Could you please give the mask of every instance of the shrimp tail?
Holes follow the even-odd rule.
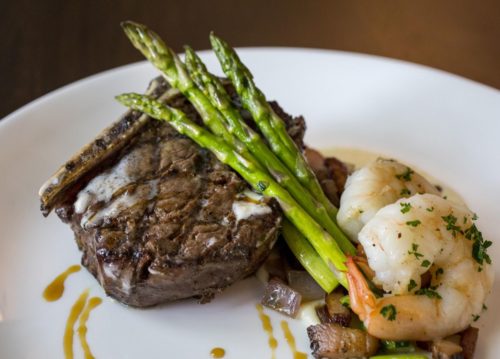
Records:
[[[351,309],[359,316],[362,321],[364,321],[368,318],[370,313],[376,305],[376,297],[370,289],[368,284],[364,276],[357,266],[352,256],[348,256],[346,263],[347,268],[347,272],[346,274],[349,287],[349,293]]]

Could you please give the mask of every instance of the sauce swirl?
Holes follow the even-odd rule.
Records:
[[[45,289],[42,295],[45,300],[50,302],[55,301],[61,298],[64,292],[65,286],[65,282],[68,276],[72,274],[80,271],[81,267],[80,265],[72,265],[65,271],[56,277]]]
[[[225,355],[225,350],[223,348],[217,347],[211,350],[210,354],[212,358],[223,358]]]
[[[296,343],[293,334],[290,329],[287,321],[283,320],[282,320],[280,324],[284,334],[284,336],[293,354],[293,359],[307,359],[307,354],[302,352],[299,352],[296,347]]]
[[[86,336],[87,332],[87,327],[86,325],[90,315],[90,312],[102,303],[102,299],[98,297],[93,297],[88,300],[86,307],[81,314],[79,321],[78,334],[80,341],[84,354],[84,359],[95,359],[91,352]]]
[[[64,354],[66,359],[73,359],[74,356],[73,349],[74,326],[78,318],[84,309],[89,293],[88,289],[83,292],[75,302],[72,307],[68,316],[65,329],[63,340],[63,344]]]
[[[263,328],[268,335],[269,341],[268,339],[268,343],[272,353],[271,358],[274,359],[276,356],[276,349],[278,345],[278,343],[273,333],[273,328],[271,322],[270,317],[264,313],[262,304],[257,304],[256,306],[262,325]]]

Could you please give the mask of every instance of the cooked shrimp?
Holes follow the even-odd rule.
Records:
[[[370,291],[362,274],[350,258],[348,265],[348,277],[351,307],[364,323],[369,333],[379,338],[395,340],[428,340],[454,334],[464,329],[481,314],[486,297],[491,290],[493,281],[493,270],[486,252],[491,242],[485,241],[474,223],[475,215],[465,207],[446,200],[436,195],[424,194],[400,200],[379,210],[360,232],[358,238],[366,253],[370,268],[375,272],[374,283],[381,285],[388,294],[378,299]],[[429,288],[420,288],[420,277],[428,270],[432,276]]]
[[[410,196],[419,193],[429,193],[438,194],[437,189],[423,177],[408,167],[394,160],[384,159],[380,158],[372,163],[356,171],[348,177],[340,202],[340,207],[337,216],[338,224],[353,241],[357,242],[357,235],[362,228],[376,213],[381,208],[396,201],[401,198]]]

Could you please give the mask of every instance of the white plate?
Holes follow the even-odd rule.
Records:
[[[396,157],[422,169],[454,187],[480,217],[479,224],[487,238],[496,241],[500,208],[500,91],[442,72],[411,64],[375,57],[328,51],[270,48],[266,49],[241,49],[240,53],[255,75],[258,83],[270,99],[277,99],[290,114],[304,114],[308,124],[307,143],[317,148],[340,146],[359,147]],[[62,88],[22,108],[0,122],[0,326],[0,358],[63,358],[62,341],[64,327],[71,305],[85,288],[90,288],[91,294],[105,298],[104,293],[92,276],[83,270],[69,278],[63,299],[47,304],[41,296],[44,287],[65,268],[80,261],[80,254],[74,242],[72,232],[53,214],[45,220],[39,211],[38,189],[57,167],[125,110],[112,98],[121,92],[144,91],[148,81],[158,73],[147,63],[138,63],[105,72]],[[208,358],[211,347],[220,346],[227,350],[226,358],[270,358],[270,351],[255,308],[262,289],[256,279],[248,279],[231,287],[209,304],[201,306],[190,300],[148,310],[129,309],[108,298],[93,312],[89,322],[88,340],[96,358]],[[477,324],[481,327],[477,358],[496,358],[500,350],[499,307],[490,299],[489,310]],[[278,342],[278,358],[290,358],[291,354],[278,324],[283,317],[270,313]],[[300,350],[309,351],[305,329],[300,322],[289,320]],[[500,269],[500,246],[496,243],[490,250],[498,276]],[[209,67],[218,73],[213,54],[202,53]],[[75,348],[77,358],[81,355],[77,338]],[[497,283],[491,298],[500,294]]]

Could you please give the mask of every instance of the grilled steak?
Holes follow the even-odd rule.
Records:
[[[128,305],[143,307],[183,298],[198,297],[203,301],[209,300],[215,293],[255,271],[266,257],[277,237],[281,213],[275,202],[266,200],[250,190],[247,184],[232,170],[218,161],[213,155],[178,133],[166,123],[150,119],[137,112],[128,112],[61,168],[40,190],[42,212],[47,215],[53,208],[61,219],[72,227],[79,248],[83,252],[82,263],[95,276],[107,294]],[[186,99],[173,89],[162,79],[154,79],[147,92],[180,109],[197,122],[201,122],[196,112]],[[301,147],[304,130],[303,118],[290,118],[277,105],[273,104],[277,112],[283,117],[291,134]]]

